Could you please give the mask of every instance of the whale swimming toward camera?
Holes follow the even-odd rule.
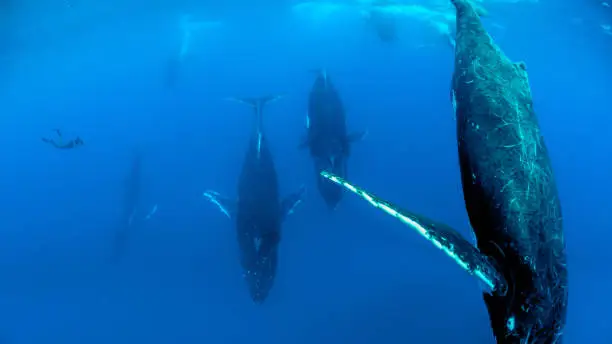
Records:
[[[227,216],[235,221],[240,254],[240,261],[252,300],[256,303],[262,303],[267,297],[275,280],[282,223],[302,200],[305,189],[303,185],[298,192],[290,195],[281,201],[279,196],[277,175],[271,153],[265,136],[263,132],[263,109],[265,105],[280,98],[279,95],[259,98],[249,99],[233,99],[254,108],[255,117],[254,128],[249,141],[238,184],[238,197],[234,200],[224,197],[217,192],[209,190],[204,192],[203,196],[217,206]]]
[[[346,116],[343,104],[339,94],[325,70],[320,70],[310,91],[306,121],[307,134],[299,147],[308,148],[313,159],[318,189],[325,202],[330,209],[335,209],[342,197],[342,188],[320,176],[320,171],[329,171],[341,177],[346,177],[347,171],[347,163],[351,150],[351,144],[362,139],[366,133],[360,132],[348,134],[346,126]]]
[[[476,248],[448,226],[404,210],[328,172],[323,172],[324,176],[350,190],[412,228],[443,251],[464,269],[478,278],[486,288],[484,300],[488,310],[493,334],[498,344],[552,344],[561,342],[566,319],[568,288],[565,242],[562,225],[561,207],[551,164],[534,109],[525,64],[511,62],[498,47],[484,28],[477,13],[467,0],[452,0],[457,12],[457,30],[454,73],[452,79],[451,96],[457,123],[457,143],[465,205],[476,239]]]

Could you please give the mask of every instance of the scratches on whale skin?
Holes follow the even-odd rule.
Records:
[[[453,88],[456,104],[457,130],[463,189],[470,221],[478,239],[478,248],[499,266],[509,288],[506,296],[484,295],[494,336],[499,344],[513,343],[528,344],[556,342],[561,338],[565,324],[567,301],[567,271],[561,207],[550,160],[533,106],[533,101],[525,64],[512,62],[493,41],[467,0],[452,0],[457,10],[457,42],[453,80]]]

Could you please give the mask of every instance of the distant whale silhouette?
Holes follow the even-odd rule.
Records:
[[[158,207],[156,203],[144,217],[139,216],[139,208],[141,204],[142,174],[142,152],[136,149],[133,153],[131,166],[128,174],[126,177],[124,186],[123,209],[121,218],[117,228],[114,233],[112,255],[112,259],[116,261],[120,260],[125,253],[126,247],[128,243],[130,235],[139,222],[149,220],[157,211]]]
[[[220,22],[208,21],[194,21],[191,15],[183,15],[179,22],[182,35],[181,36],[178,54],[172,54],[165,60],[163,82],[166,88],[170,89],[174,89],[179,81],[184,62],[191,50],[194,38],[198,34],[203,30],[213,28],[220,25]]]
[[[318,189],[329,208],[335,209],[342,197],[342,188],[321,177],[319,173],[324,170],[332,172],[342,177],[347,177],[347,161],[351,151],[351,143],[361,140],[365,136],[365,132],[348,134],[346,127],[346,115],[342,101],[337,91],[325,70],[318,70],[317,76],[310,92],[306,122],[307,133],[300,146],[304,148],[308,147],[314,163]]]
[[[252,300],[256,303],[262,303],[267,297],[273,285],[275,279],[278,259],[278,248],[281,238],[281,229],[282,223],[301,201],[305,190],[303,186],[300,190],[281,201],[279,197],[277,175],[272,157],[263,130],[263,106],[280,98],[278,95],[253,99],[233,99],[253,107],[255,114],[255,121],[253,133],[249,141],[238,184],[238,200],[231,200],[214,191],[209,190],[204,192],[203,196],[219,207],[221,211],[236,222],[236,230],[240,252],[240,261]]]
[[[179,80],[183,62],[189,52],[192,43],[193,29],[190,20],[190,16],[182,16],[180,23],[182,35],[180,42],[180,46],[178,54],[170,56],[166,61],[164,77],[164,83],[167,88],[175,88]]]
[[[371,25],[379,39],[383,42],[393,42],[398,40],[398,28],[396,15],[385,10],[385,7],[394,5],[396,1],[384,0],[373,1],[371,8],[366,11],[368,23]]]
[[[392,204],[328,172],[321,173],[326,177],[350,190],[415,230],[443,251],[463,268],[478,278],[487,289],[484,295],[494,336],[498,344],[560,344],[565,324],[568,293],[566,254],[560,203],[551,165],[534,110],[526,69],[524,63],[512,63],[495,44],[483,27],[478,14],[467,0],[453,0],[457,14],[457,33],[454,71],[452,81],[451,96],[457,123],[457,141],[465,204],[477,242],[475,247],[448,226],[400,209]]]

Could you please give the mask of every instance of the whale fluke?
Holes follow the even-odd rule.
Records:
[[[262,97],[252,98],[231,97],[226,99],[243,104],[253,108],[256,116],[254,129],[257,142],[257,148],[258,158],[260,153],[262,144],[263,136],[263,110],[264,106],[270,103],[280,99],[284,97],[284,95],[270,95]]]
[[[260,109],[264,106],[272,102],[282,99],[285,95],[280,94],[278,95],[271,95],[260,97],[255,98],[241,97],[230,97],[226,100],[237,102],[251,107],[255,109]]]

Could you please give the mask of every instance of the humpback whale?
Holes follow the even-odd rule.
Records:
[[[396,2],[388,0],[377,0],[372,3],[372,8],[366,11],[368,21],[372,26],[378,37],[383,42],[392,42],[398,40],[398,31],[396,15],[385,10],[386,6],[392,5]]]
[[[240,262],[251,298],[256,303],[262,303],[267,297],[275,280],[282,223],[302,200],[305,190],[304,186],[281,201],[279,196],[277,175],[272,157],[263,129],[263,109],[265,105],[280,98],[280,96],[268,96],[269,97],[243,99],[239,98],[234,100],[252,107],[255,112],[253,130],[244,159],[238,183],[238,196],[236,200],[231,200],[212,190],[204,191],[203,196],[218,207],[227,216],[235,221],[237,238],[240,255]]]
[[[556,343],[560,341],[565,323],[568,292],[565,240],[563,233],[561,207],[551,164],[535,113],[525,63],[512,63],[493,41],[483,26],[477,12],[467,0],[452,0],[457,12],[457,30],[454,73],[452,79],[451,97],[457,121],[457,138],[463,190],[466,207],[479,249],[496,263],[510,285],[506,295],[484,295],[494,334],[499,343]]]
[[[178,54],[173,54],[165,61],[164,76],[164,83],[166,87],[171,89],[175,87],[180,75],[182,66],[191,49],[194,37],[194,36],[204,29],[211,28],[219,25],[219,22],[205,21],[194,21],[190,15],[183,15],[180,19],[181,36]]]
[[[140,151],[134,151],[129,172],[125,179],[124,184],[123,210],[120,222],[118,227],[114,234],[112,256],[114,260],[119,260],[123,256],[131,228],[133,224],[140,200],[141,190],[141,174],[142,156]]]
[[[138,212],[141,201],[142,177],[141,179],[142,163],[142,155],[140,151],[134,151],[131,166],[128,174],[125,180],[124,188],[123,209],[121,219],[118,227],[114,234],[112,256],[115,261],[121,259],[124,253],[130,233],[139,220],[138,216]],[[156,203],[149,212],[141,219],[145,221],[148,220],[157,212],[158,207]]]
[[[322,175],[358,195],[376,207],[395,217],[416,231],[444,252],[463,268],[478,278],[487,288],[483,296],[488,311],[493,334],[498,344],[552,344],[561,342],[566,319],[568,291],[565,241],[562,226],[561,207],[551,164],[535,113],[525,63],[512,63],[493,41],[483,26],[477,13],[467,0],[451,0],[455,7],[457,16],[457,30],[454,71],[452,76],[451,99],[455,111],[459,162],[465,205],[476,240],[476,248],[454,230],[445,225],[404,210],[329,172],[322,172]]]
[[[192,38],[192,30],[189,20],[189,16],[183,16],[180,23],[182,34],[180,42],[179,54],[171,56],[167,59],[165,69],[164,82],[167,88],[174,88],[178,80],[182,64],[190,49]]]
[[[347,161],[350,154],[350,144],[365,137],[365,132],[347,134],[345,110],[338,92],[334,86],[325,70],[320,70],[310,91],[306,121],[307,134],[301,143],[300,147],[304,148],[308,147],[313,160],[318,189],[329,208],[335,209],[342,197],[342,188],[328,181],[318,174],[322,171],[329,171],[341,177],[346,177],[347,171]]]

